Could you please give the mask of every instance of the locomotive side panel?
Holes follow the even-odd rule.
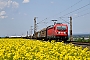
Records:
[[[54,35],[54,31],[53,26],[52,28],[48,28],[47,31],[47,37],[53,37]]]

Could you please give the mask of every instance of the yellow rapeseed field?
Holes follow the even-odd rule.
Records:
[[[74,46],[74,45],[70,43],[71,44],[65,44],[62,42],[53,42],[53,40],[50,44],[50,42],[41,41],[37,40],[23,39],[0,39],[0,60],[90,60],[90,50],[88,48],[84,48],[84,49],[81,47]]]

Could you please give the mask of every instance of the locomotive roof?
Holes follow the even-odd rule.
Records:
[[[60,23],[56,23],[55,25],[51,25],[46,28],[51,28],[55,26],[56,25],[60,24],[63,25],[68,25],[66,24]]]
[[[58,24],[63,24],[61,23],[55,23]]]
[[[57,24],[66,25],[68,24],[58,23],[54,24],[56,25]]]

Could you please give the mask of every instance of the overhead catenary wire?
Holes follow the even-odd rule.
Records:
[[[69,24],[70,24],[70,23],[60,17],[60,19],[64,21]]]
[[[81,17],[85,15],[86,15],[90,14],[90,13],[86,13],[84,14],[83,14],[73,18],[74,19]],[[61,18],[70,18],[68,17],[58,17],[67,23],[70,24],[65,20]],[[90,9],[90,8],[86,8],[88,9],[84,9],[83,11],[76,12],[79,13],[83,13],[81,12],[86,11]]]
[[[41,27],[39,27],[43,25],[44,28],[46,28],[48,26],[48,24],[50,24],[49,22],[51,22],[50,20],[48,22],[45,21],[45,22],[44,21],[38,25],[37,25],[38,29],[41,29]],[[39,25],[41,25],[39,26]]]
[[[42,22],[48,18],[46,18],[41,21],[36,24],[38,24]]]
[[[73,7],[82,1],[83,0],[80,0],[74,4],[66,9],[58,13],[59,14],[64,12]],[[55,17],[57,15],[56,13]]]
[[[90,8],[86,8],[88,9],[84,9],[83,11],[76,12],[78,13],[81,13],[90,9]]]
[[[90,12],[88,13],[86,13],[82,15],[80,15],[74,18],[75,19],[86,15],[90,14]]]
[[[85,8],[85,7],[90,5],[90,3],[87,4],[75,10],[68,13],[62,16],[65,16],[70,14],[83,8]],[[77,17],[76,18],[89,14],[90,14],[90,13],[86,13],[86,14],[81,15]],[[66,22],[64,19],[62,20]],[[60,16],[60,18],[61,18],[61,17]]]
[[[62,16],[65,16],[77,11],[90,5],[90,3],[87,4],[75,10],[68,13]]]
[[[90,14],[90,12],[86,13],[85,13],[81,15],[75,15],[77,16],[72,19],[74,19],[84,16]],[[78,14],[83,12],[89,10],[90,8],[88,8],[82,11],[76,13],[78,13]]]
[[[84,0],[80,0],[74,4],[66,9],[62,11],[57,14],[53,15],[55,16],[65,11],[66,11],[71,8],[83,1]],[[48,19],[49,18],[51,17],[48,17],[44,19],[37,23],[38,24],[39,24],[44,21]],[[53,16],[52,15],[52,17],[53,17]]]

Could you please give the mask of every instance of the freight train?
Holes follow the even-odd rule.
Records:
[[[41,39],[52,41],[50,40],[54,40],[59,41],[57,40],[61,41],[59,40],[67,41],[68,39],[68,25],[67,24],[57,23],[56,24],[49,26],[48,27],[41,30],[35,33],[34,34],[34,38],[38,39],[39,40],[43,40]]]

